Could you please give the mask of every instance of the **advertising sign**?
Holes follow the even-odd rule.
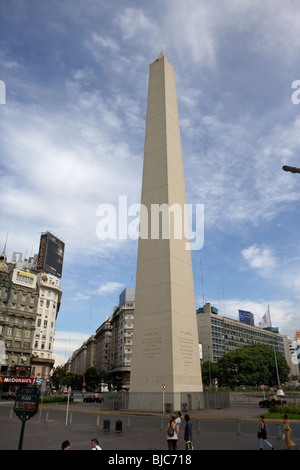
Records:
[[[15,401],[14,410],[17,415],[20,419],[29,419],[37,413],[38,409],[39,401],[39,397],[40,393],[38,388],[34,386],[24,386],[19,388],[17,392]]]
[[[248,324],[254,326],[254,316],[251,312],[242,310],[239,310],[239,320],[240,322]]]
[[[20,377],[1,376],[0,377],[0,383],[7,384],[30,385],[34,384],[35,380],[35,378],[21,377]]]
[[[36,285],[36,275],[26,272],[22,271],[18,269],[14,269],[13,274],[12,280],[14,284],[22,285],[28,287],[35,289]]]
[[[39,251],[38,255],[37,268],[38,271],[44,271],[54,275],[61,278],[62,274],[64,251],[65,243],[59,239],[55,236],[50,233],[51,232],[47,232],[41,235]]]

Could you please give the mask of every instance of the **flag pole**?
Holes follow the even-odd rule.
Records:
[[[275,365],[277,378],[278,386],[278,390],[282,389],[281,388],[280,382],[278,369],[278,365],[277,361],[275,345],[274,338],[273,339],[273,347],[274,353]],[[272,328],[272,324],[270,315],[269,304],[268,306],[268,310],[271,326]]]

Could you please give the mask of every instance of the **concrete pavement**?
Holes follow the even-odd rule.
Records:
[[[167,450],[165,427],[168,421],[168,415],[157,414],[103,411],[98,404],[78,404],[70,405],[67,424],[66,423],[66,406],[40,406],[40,412],[26,423],[23,444],[23,450],[60,450],[62,442],[67,439],[71,442],[71,450],[90,450],[90,442],[92,438],[97,437],[101,447],[108,451],[156,451],[161,452]],[[253,404],[234,404],[229,408],[221,410],[204,410],[190,413],[193,427],[193,440],[196,450],[240,450],[256,450],[260,447],[257,437],[258,420],[256,416],[263,413],[267,414],[267,410],[262,411],[254,402]],[[0,423],[1,427],[0,442],[0,450],[17,450],[20,436],[21,422],[12,410],[14,404],[0,403]],[[285,449],[284,441],[278,438],[281,426],[280,422],[267,422],[271,432],[270,440],[277,451]],[[292,423],[293,429],[293,436],[296,443],[300,444],[300,422]],[[183,439],[184,419],[179,434],[179,451],[185,450],[185,443]],[[116,421],[122,421],[122,432],[116,432]],[[110,428],[109,432],[104,431],[104,421],[109,422]]]

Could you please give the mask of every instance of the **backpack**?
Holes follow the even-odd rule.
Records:
[[[175,432],[174,428],[170,425],[172,424],[170,422],[169,427],[167,433],[169,437],[173,437]]]

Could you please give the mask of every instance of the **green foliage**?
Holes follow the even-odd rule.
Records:
[[[257,344],[255,345],[248,345],[229,352],[220,358],[217,364],[210,363],[210,370],[208,364],[203,364],[202,370],[204,379],[203,380],[204,384],[210,384],[207,375],[209,370],[211,383],[217,382],[219,386],[227,386],[233,389],[239,385],[255,386],[260,385],[273,386],[278,384],[274,354],[274,350],[266,345]],[[280,382],[285,382],[288,378],[289,368],[284,357],[280,352],[276,351],[276,356]]]
[[[292,404],[279,405],[275,405],[270,407],[269,409],[270,413],[281,413],[281,417],[283,414],[287,414],[289,416],[294,416],[296,415],[300,417],[300,404],[296,404],[290,403]]]
[[[68,399],[67,395],[56,395],[52,396],[44,396],[40,398],[40,402],[41,404],[52,403],[67,403],[67,399]],[[69,397],[69,402],[73,402],[73,398],[71,397]]]
[[[83,383],[86,383],[85,388],[92,390],[97,388],[100,384],[102,382],[110,384],[110,374],[102,371],[98,372],[96,368],[92,367],[86,370],[84,374],[75,374],[71,373],[64,368],[59,366],[54,370],[52,378],[52,385],[59,391],[61,386],[69,386],[73,389],[79,390],[83,388]]]

